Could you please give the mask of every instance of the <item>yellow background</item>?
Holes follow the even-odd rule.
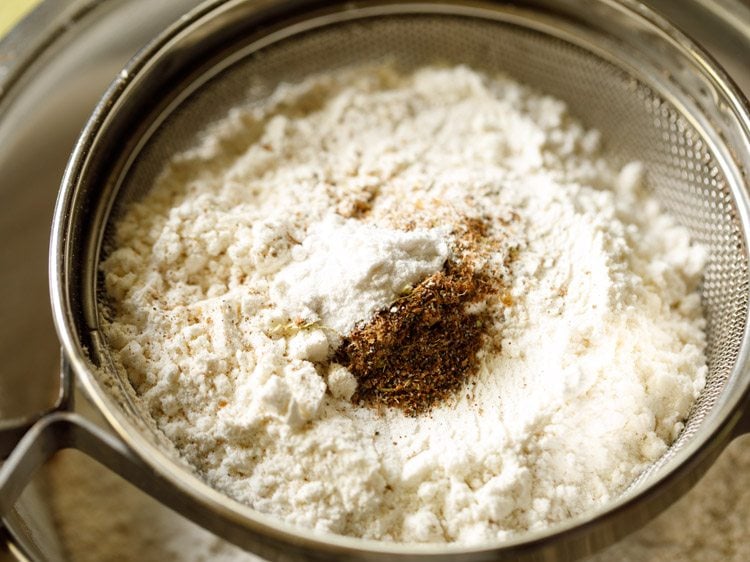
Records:
[[[29,9],[39,2],[39,0],[0,0],[0,36],[4,35]]]

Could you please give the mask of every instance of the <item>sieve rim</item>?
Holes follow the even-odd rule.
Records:
[[[211,0],[193,11],[137,55],[112,85],[96,109],[76,144],[64,176],[54,215],[50,253],[50,287],[54,321],[65,354],[94,404],[105,417],[116,434],[153,469],[168,480],[178,492],[223,519],[283,543],[315,548],[344,555],[353,552],[379,554],[446,555],[464,553],[520,553],[555,541],[563,536],[570,538],[581,536],[629,511],[637,511],[638,503],[664,495],[666,484],[677,482],[689,470],[701,471],[729,440],[738,421],[741,408],[747,397],[750,380],[744,380],[722,406],[721,421],[700,444],[694,440],[676,455],[682,460],[631,495],[626,495],[596,510],[541,530],[522,533],[506,541],[473,547],[461,545],[412,545],[382,542],[320,533],[295,527],[276,518],[263,514],[220,493],[180,467],[160,450],[145,439],[112,401],[92,370],[77,335],[75,312],[71,308],[67,286],[69,257],[76,249],[71,247],[70,221],[81,179],[85,174],[87,160],[110,114],[151,62],[179,36],[199,24],[204,17],[240,4],[242,0]],[[745,134],[745,140],[750,136],[750,116],[747,102],[729,78],[707,54],[664,20],[633,0],[599,0],[599,3],[624,12],[657,30],[704,71],[730,105]],[[413,2],[406,5],[428,10],[437,5],[448,11],[455,6],[484,6],[488,11],[502,2]],[[750,214],[747,193],[743,190],[735,193],[740,221],[747,227]],[[748,332],[746,323],[739,354],[732,372],[743,370],[748,358]],[[261,0],[255,3],[257,11],[278,7],[276,2]],[[302,7],[302,1],[281,2],[292,10]],[[618,529],[615,535],[622,535],[625,529]]]

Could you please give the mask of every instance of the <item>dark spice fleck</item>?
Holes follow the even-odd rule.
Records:
[[[377,194],[377,186],[366,186],[357,192],[351,193],[347,197],[342,200],[337,209],[338,214],[346,218],[352,218],[361,219],[368,215],[372,209],[372,204]]]
[[[426,411],[461,388],[467,377],[476,372],[478,364],[477,354],[491,325],[487,312],[467,312],[467,305],[486,300],[488,296],[497,292],[497,281],[482,272],[477,272],[470,262],[461,263],[449,260],[441,271],[430,276],[414,287],[388,308],[377,313],[369,323],[358,327],[344,339],[334,359],[349,369],[357,379],[358,387],[352,401],[378,407],[382,405],[400,408],[409,415],[417,415]]]

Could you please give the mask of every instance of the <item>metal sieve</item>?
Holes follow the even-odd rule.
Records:
[[[0,471],[0,514],[7,516],[32,471],[59,448],[77,447],[184,515],[234,543],[272,559],[345,559],[390,560],[397,556],[443,560],[569,560],[592,553],[646,522],[691,487],[732,438],[746,431],[748,400],[748,216],[747,171],[750,166],[750,117],[747,104],[722,71],[693,43],[637,2],[629,0],[559,0],[434,2],[211,0],[184,17],[134,58],[112,85],[82,133],[67,168],[54,219],[50,261],[53,310],[64,353],[62,372],[65,390],[74,378],[107,421],[99,426],[77,413],[67,399],[59,411],[45,417],[24,436]],[[567,102],[573,114],[602,132],[608,155],[616,161],[642,160],[648,170],[647,183],[664,206],[711,251],[701,290],[707,320],[709,376],[707,384],[676,443],[619,497],[603,508],[547,529],[525,533],[508,541],[469,548],[453,545],[401,545],[326,535],[293,527],[223,496],[196,477],[136,406],[129,383],[113,371],[99,325],[97,265],[105,254],[109,227],[126,205],[142,196],[171,155],[196,143],[197,135],[233,107],[262,100],[281,82],[295,82],[310,74],[386,59],[406,70],[429,63],[466,64],[491,73],[500,71]]]

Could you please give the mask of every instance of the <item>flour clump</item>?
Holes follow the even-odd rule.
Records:
[[[321,531],[389,541],[485,543],[564,520],[614,499],[675,440],[706,379],[704,319],[697,289],[707,254],[647,193],[647,171],[636,161],[617,167],[599,147],[599,135],[572,118],[563,102],[540,94],[504,76],[489,76],[466,67],[426,67],[406,74],[384,65],[350,69],[281,87],[264,102],[235,110],[208,131],[196,148],[174,157],[148,194],[121,215],[101,270],[106,297],[103,326],[116,366],[128,375],[141,407],[199,475],[216,488],[260,511]]]

